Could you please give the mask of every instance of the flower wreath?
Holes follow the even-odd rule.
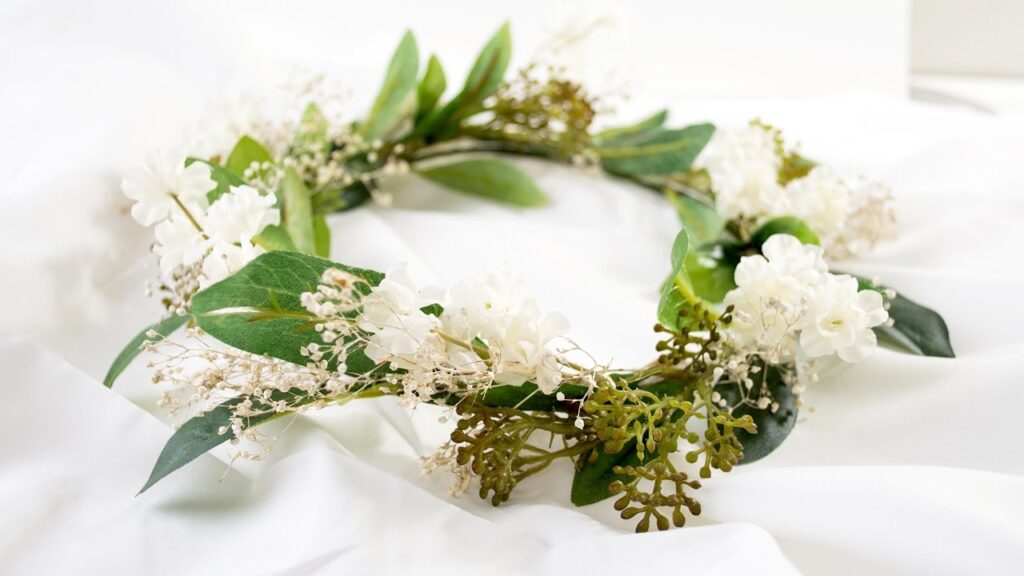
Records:
[[[446,74],[433,55],[420,77],[417,43],[407,32],[390,62],[380,94],[364,121],[332,127],[315,103],[307,106],[298,125],[280,124],[241,138],[228,155],[201,159],[156,154],[122,183],[136,221],[154,228],[166,318],[141,332],[115,360],[104,382],[108,387],[141,351],[153,352],[153,381],[165,387],[161,405],[191,414],[165,446],[143,490],[224,441],[258,440],[257,426],[288,413],[389,394],[409,405],[428,403],[447,407],[455,425],[448,442],[423,461],[424,471],[447,470],[455,477],[454,493],[476,484],[480,495],[496,505],[508,499],[516,485],[563,457],[575,464],[570,500],[580,506],[613,497],[623,519],[637,518],[637,531],[683,525],[687,514],[701,513],[692,494],[710,474],[762,458],[780,445],[795,424],[802,390],[822,357],[857,363],[871,353],[879,340],[919,355],[953,356],[945,323],[936,313],[874,283],[829,271],[825,261],[863,252],[895,233],[891,198],[885,187],[865,179],[846,178],[788,148],[777,129],[758,121],[735,130],[717,130],[708,123],[670,130],[664,111],[631,126],[591,131],[599,101],[555,71],[532,66],[505,82],[511,42],[507,24],[487,43],[458,94],[442,105]],[[515,296],[499,273],[474,275],[446,289],[422,286],[400,265],[383,274],[330,261],[327,213],[355,208],[370,199],[385,202],[378,183],[392,173],[411,171],[453,189],[524,207],[544,202],[545,196],[527,175],[496,157],[464,156],[475,151],[532,156],[594,168],[663,193],[678,212],[683,226],[671,249],[654,329],[663,336],[649,364],[637,369],[619,369],[597,363],[566,337],[568,321]],[[185,339],[167,338],[185,326]],[[239,447],[241,457],[259,457]]]

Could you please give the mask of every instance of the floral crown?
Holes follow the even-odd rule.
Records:
[[[787,147],[779,130],[760,121],[729,130],[705,124],[669,129],[664,110],[636,124],[594,131],[601,103],[557,70],[532,66],[506,81],[511,48],[507,24],[487,43],[455,97],[441,101],[448,82],[439,60],[432,55],[421,75],[418,45],[410,32],[401,39],[370,112],[361,122],[335,125],[311,102],[297,122],[251,127],[228,154],[202,158],[157,154],[122,183],[137,222],[153,228],[165,319],[143,330],[115,360],[104,382],[108,387],[142,350],[151,353],[152,380],[164,390],[161,405],[188,416],[166,445],[142,491],[215,446],[231,441],[238,457],[259,458],[260,425],[285,415],[366,398],[395,395],[404,405],[437,404],[454,423],[448,442],[422,461],[424,472],[444,470],[454,475],[453,494],[474,487],[495,506],[507,500],[516,486],[563,457],[575,465],[570,501],[580,506],[615,497],[614,507],[640,531],[684,525],[686,515],[701,513],[693,494],[715,469],[725,472],[768,455],[784,441],[796,422],[802,390],[817,378],[814,365],[827,358],[859,363],[881,342],[915,354],[952,357],[947,328],[938,314],[872,281],[831,272],[825,261],[860,254],[896,234],[891,195],[880,183],[841,174]],[[645,366],[623,369],[601,363],[568,337],[569,321],[517,295],[504,274],[480,272],[448,287],[425,287],[401,264],[382,273],[330,261],[327,214],[387,200],[379,185],[392,174],[412,172],[454,190],[521,207],[543,204],[547,195],[525,174],[501,156],[533,156],[605,173],[662,194],[683,225],[666,260],[666,280],[650,320],[662,338]]]

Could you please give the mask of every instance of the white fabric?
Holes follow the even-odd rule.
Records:
[[[147,233],[130,221],[116,192],[118,176],[149,147],[173,142],[180,126],[191,124],[222,71],[247,54],[184,42],[179,51],[127,52],[117,46],[144,46],[136,31],[110,30],[109,42],[78,43],[71,11],[50,22],[43,12],[19,14],[0,44],[9,61],[3,61],[0,240],[3,401],[0,406],[0,570],[12,574],[84,574],[587,573],[653,570],[691,574],[1018,573],[1024,558],[1024,470],[1017,419],[1024,400],[1018,371],[1024,357],[1024,261],[1018,252],[1024,206],[1024,122],[1013,116],[994,117],[862,97],[810,102],[674,103],[674,120],[744,121],[756,114],[782,127],[814,157],[887,180],[896,188],[903,236],[845,270],[878,276],[946,316],[958,359],[921,359],[883,349],[860,365],[837,367],[810,389],[798,427],[780,450],[758,463],[712,479],[697,493],[705,514],[668,533],[632,535],[607,502],[577,510],[567,500],[571,471],[563,464],[519,485],[510,502],[497,509],[469,494],[452,500],[445,476],[421,478],[416,460],[444,440],[446,428],[430,408],[409,416],[390,399],[373,400],[273,424],[282,434],[266,461],[227,469],[225,450],[203,457],[135,498],[170,431],[140,361],[111,392],[98,383],[110,359],[137,329],[155,318],[158,306],[142,294],[142,285],[155,271]],[[658,195],[607,179],[537,162],[522,162],[552,198],[551,206],[526,212],[466,198],[409,177],[390,182],[396,206],[365,208],[331,218],[335,259],[378,269],[403,259],[440,280],[450,281],[479,267],[507,262],[520,270],[528,291],[573,320],[573,337],[597,356],[627,367],[652,357],[654,308],[677,223]],[[41,44],[32,33],[65,25],[69,38]]]

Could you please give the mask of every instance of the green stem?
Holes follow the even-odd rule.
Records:
[[[180,199],[178,195],[174,193],[170,193],[169,195],[185,215],[189,221],[195,228],[199,232],[206,238],[205,232],[196,219]]]

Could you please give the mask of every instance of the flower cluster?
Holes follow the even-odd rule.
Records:
[[[375,364],[401,373],[390,377],[400,387],[402,397],[409,402],[428,401],[438,394],[455,391],[482,392],[495,383],[517,386],[529,381],[535,383],[543,393],[551,393],[563,381],[563,360],[555,346],[568,329],[568,321],[558,313],[542,313],[534,301],[518,299],[505,276],[495,272],[468,277],[447,290],[420,285],[403,265],[390,269],[380,284],[370,289],[365,280],[352,273],[332,268],[325,272],[317,291],[302,294],[303,307],[317,318],[323,345],[312,345],[304,351],[314,361],[321,362],[328,358],[343,368],[355,348],[361,345],[366,356]]]
[[[883,184],[860,177],[844,177],[830,167],[815,164],[791,150],[787,150],[778,130],[759,122],[753,122],[746,126],[733,129],[719,127],[695,163],[695,167],[705,169],[710,178],[716,208],[725,218],[758,224],[775,216],[791,215],[802,219],[818,234],[831,258],[844,258],[865,253],[880,241],[896,236],[895,212],[891,193]]]
[[[889,321],[881,294],[874,290],[860,290],[856,279],[850,276],[830,274],[823,260],[821,248],[802,244],[792,235],[778,234],[769,238],[762,247],[763,255],[743,256],[735,271],[736,287],[725,296],[725,305],[732,307],[732,322],[729,329],[740,349],[760,354],[773,363],[791,362],[799,355],[808,358],[816,358],[836,354],[846,362],[859,362],[876,347],[876,336],[872,329]]]
[[[225,278],[264,251],[253,239],[267,226],[279,224],[280,212],[275,206],[275,198],[246,185],[233,186],[210,203],[207,195],[217,187],[208,164],[198,161],[187,163],[185,158],[165,152],[153,152],[144,165],[124,177],[122,188],[126,196],[135,202],[132,208],[132,216],[143,226],[154,226],[155,243],[153,249],[158,256],[161,276],[172,295],[170,308],[176,313],[184,313],[191,294],[197,290]]]

